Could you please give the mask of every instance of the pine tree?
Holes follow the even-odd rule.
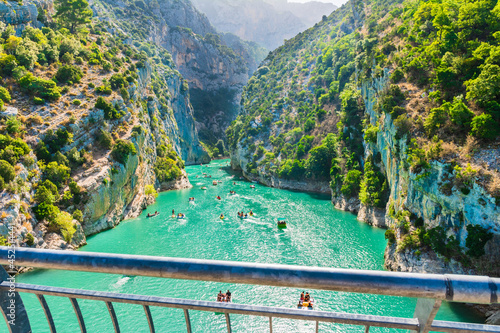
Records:
[[[93,13],[91,9],[90,9],[86,0],[57,0],[55,3],[56,8],[56,12],[55,17],[60,25],[64,27],[69,29],[71,33],[75,33],[78,27],[83,24],[90,23]]]

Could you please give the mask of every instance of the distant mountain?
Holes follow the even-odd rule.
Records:
[[[230,32],[243,39],[256,42],[270,50],[274,49],[283,44],[284,40],[292,38],[298,33],[312,26],[321,19],[323,15],[328,15],[337,8],[334,4],[316,2],[302,3],[289,3],[285,0],[192,0],[193,4],[206,15],[214,27],[221,32]]]

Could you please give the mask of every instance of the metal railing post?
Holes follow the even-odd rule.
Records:
[[[187,333],[192,333],[190,318],[189,313],[187,309],[184,309],[185,320],[186,320]]]
[[[120,333],[120,330],[119,325],[115,311],[112,303],[110,302],[106,302],[106,305],[110,314],[114,329],[116,333]]]
[[[149,306],[145,305],[143,305],[144,310],[147,318],[149,328],[151,333],[155,333],[154,324],[150,310]]]
[[[227,313],[225,313],[226,322],[227,328],[228,333],[231,333],[232,331],[231,326],[230,315]]]
[[[86,327],[84,321],[83,316],[80,309],[79,305],[76,299],[74,298],[69,298],[72,304],[74,310],[77,317],[78,322],[82,333],[86,333]]]
[[[412,332],[424,333],[428,333],[430,330],[435,317],[440,307],[442,301],[437,299],[428,299],[418,298],[417,303],[414,314],[414,318],[418,319],[419,325],[419,330]]]
[[[56,330],[52,315],[51,314],[49,307],[43,295],[37,295],[38,300],[39,300],[44,312],[48,322],[51,333],[56,333]]]

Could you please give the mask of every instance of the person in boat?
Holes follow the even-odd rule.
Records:
[[[233,185],[236,185],[235,181],[234,183],[233,181]]]
[[[249,215],[252,216],[254,215],[253,211],[250,209]]]
[[[222,292],[221,290],[217,296],[217,300],[218,302],[222,302],[223,300],[224,294],[223,296]]]
[[[226,295],[226,302],[231,302],[231,293],[228,289],[225,295]]]
[[[248,216],[245,212],[244,218],[247,218]]]
[[[221,200],[221,197],[219,196],[216,197],[218,198],[216,199]]]
[[[308,292],[306,292],[304,300],[306,302],[310,302],[310,296]]]
[[[302,302],[300,302],[301,304],[304,299],[304,291],[303,291],[300,296],[300,301]]]
[[[222,219],[224,219],[224,214],[221,214],[220,217]]]
[[[241,217],[241,213],[239,211],[238,213],[238,217]]]

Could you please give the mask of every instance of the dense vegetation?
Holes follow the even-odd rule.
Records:
[[[270,54],[247,84],[242,99],[244,111],[228,129],[229,148],[233,154],[244,152],[248,161],[245,172],[252,176],[330,181],[334,196],[359,199],[363,205],[384,208],[388,206],[388,186],[382,168],[380,153],[367,156],[364,147],[373,147],[377,142],[381,124],[376,120],[390,116],[396,128],[394,140],[406,143],[406,157],[401,166],[419,177],[424,177],[432,159],[451,163],[450,173],[456,178],[441,187],[444,194],[456,188],[466,195],[475,182],[485,187],[490,194],[500,199],[500,188],[497,174],[469,164],[472,155],[479,146],[498,142],[500,118],[500,64],[498,55],[500,48],[500,5],[495,1],[419,1],[379,0],[368,2],[353,0],[310,29],[298,35]],[[372,119],[367,112],[359,88],[387,75],[389,71],[390,77],[387,87],[373,108],[378,119]],[[431,233],[415,226],[416,219],[405,210],[391,214],[401,221],[400,232],[405,242],[417,243],[417,233],[422,233],[422,246],[425,233]],[[456,244],[455,240],[439,237],[427,237],[427,244]],[[467,253],[472,256],[480,254],[474,243]],[[489,237],[481,236],[481,247]],[[403,228],[407,221],[412,227]]]

